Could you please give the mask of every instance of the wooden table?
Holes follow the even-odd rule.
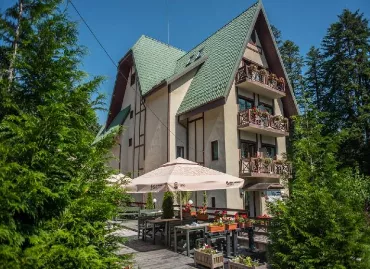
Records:
[[[186,246],[187,256],[190,256],[190,232],[199,231],[203,231],[203,236],[204,238],[207,227],[210,224],[206,223],[202,223],[204,224],[192,225],[174,226],[174,249],[176,253],[177,251],[177,231],[180,230],[185,231],[186,235]]]
[[[165,243],[167,246],[168,229],[168,223],[172,221],[177,221],[180,219],[176,218],[173,218],[169,219],[157,219],[149,220],[146,222],[145,229],[147,229],[147,223],[151,223],[153,225],[152,230],[153,240],[153,244],[155,244],[155,228],[156,224],[159,224],[164,223],[165,225]]]

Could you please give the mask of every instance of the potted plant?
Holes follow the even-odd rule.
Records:
[[[260,221],[260,224],[263,225],[268,225],[268,223],[271,217],[269,215],[265,214],[264,214],[262,215],[261,215],[257,217]]]
[[[225,211],[221,211],[217,210],[214,212],[215,217],[215,221],[216,220],[222,219],[221,220],[227,215],[227,211],[223,210]]]
[[[262,83],[267,84],[268,79],[269,75],[269,73],[266,69],[262,68],[263,69],[259,70],[261,81]]]
[[[207,208],[208,207],[204,206],[200,208],[199,208],[197,212],[197,218],[198,220],[207,221],[208,219]]]
[[[209,224],[208,227],[208,231],[211,232],[223,232],[225,230],[225,226],[223,222],[222,223],[222,219],[219,219],[219,220]]]
[[[238,224],[239,228],[245,228],[246,226],[247,215],[246,214],[240,215],[237,213],[235,215],[235,220]]]
[[[250,64],[248,69],[249,69],[251,75],[251,79],[254,80],[260,81],[259,80],[259,75],[258,68],[256,64]]]
[[[279,87],[278,87],[280,91],[286,92],[285,91],[285,79],[282,77],[280,77],[279,80]]]
[[[253,261],[251,257],[247,256],[248,257],[238,256],[231,260],[229,260],[229,269],[259,269],[266,268],[264,264],[262,264],[257,260]]]
[[[223,254],[219,253],[215,250],[211,248],[211,246],[205,244],[204,246],[198,249],[194,249],[194,262],[195,266],[200,265],[213,269],[218,267],[222,267],[223,269],[224,265]]]
[[[278,79],[276,75],[277,74],[271,73],[269,79],[270,87],[275,88],[277,87]]]
[[[189,203],[185,205],[182,209],[182,214],[183,218],[189,218],[193,215],[192,212],[192,207]]]
[[[174,201],[172,192],[165,192],[164,195],[162,206],[163,213],[162,218],[165,219],[169,219],[174,217],[174,212],[173,205]]]
[[[230,218],[226,218],[225,222],[224,220],[225,228],[225,229],[230,231],[232,230],[236,230],[237,228],[237,223],[236,223],[234,218],[228,217]]]
[[[255,220],[251,219],[246,219],[245,222],[245,228],[249,228],[253,227],[253,226],[255,222]]]

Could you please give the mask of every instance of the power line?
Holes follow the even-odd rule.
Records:
[[[117,69],[120,75],[128,82],[128,80],[121,71],[118,66],[105,48],[93,31],[76,7],[72,1],[73,0],[66,0],[69,2],[76,12],[88,29],[105,53],[110,60]],[[168,127],[155,113],[149,106],[147,106],[143,103],[142,103],[145,109],[148,109],[158,120],[167,130],[169,132],[179,141],[183,143],[185,145],[186,143],[176,136]],[[142,99],[142,95],[140,91],[137,90],[139,89],[135,89],[135,90],[140,98]],[[195,148],[191,147],[188,145],[192,150],[196,151]],[[197,152],[203,152],[204,150],[200,150]],[[203,149],[204,149],[204,145],[203,144]]]

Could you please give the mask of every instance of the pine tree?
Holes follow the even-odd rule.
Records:
[[[311,98],[311,101],[315,104],[316,108],[320,110],[322,108],[323,90],[323,83],[324,85],[323,76],[323,56],[318,48],[312,46],[307,54],[305,63],[307,67],[307,71],[305,74],[305,91],[306,97]]]
[[[337,130],[348,129],[348,137],[342,144],[339,156],[343,164],[352,167],[359,166],[361,171],[369,175],[370,171],[370,97],[370,30],[367,19],[359,11],[353,12],[345,9],[339,17],[339,21],[331,25],[324,39],[322,48],[325,58],[323,64],[324,77],[325,81],[325,89],[323,101],[323,110],[328,112],[326,131],[335,133]]]
[[[117,187],[107,185],[105,179],[113,172],[106,166],[110,149],[114,143],[113,137],[119,130],[93,146],[97,119],[94,107],[100,103],[100,98],[92,100],[103,78],[98,77],[86,82],[86,76],[79,68],[84,51],[77,43],[76,24],[69,21],[65,12],[59,9],[62,0],[35,1],[21,0],[1,17],[1,31],[0,38],[1,50],[6,60],[2,63],[0,73],[1,108],[0,121],[0,257],[1,268],[121,268],[125,263],[126,257],[114,254],[121,239],[111,234],[112,230],[107,229],[106,221],[114,217],[118,204],[127,202],[127,195]],[[20,24],[18,38],[13,30],[18,21]],[[19,5],[22,1],[23,8],[20,20],[14,19],[19,17]],[[14,43],[18,46],[15,52]],[[13,75],[9,76],[9,69]]]
[[[295,117],[295,133],[298,139],[294,141],[294,155],[293,164],[296,171],[293,183],[293,193],[285,201],[270,205],[270,210],[274,217],[271,222],[270,233],[269,259],[273,268],[368,268],[370,253],[370,230],[365,216],[364,207],[368,194],[366,190],[368,185],[363,177],[346,170],[339,170],[340,166],[335,156],[338,152],[342,134],[322,136],[322,115],[312,106],[306,105],[305,114]]]
[[[174,204],[173,193],[168,191],[164,193],[163,202],[162,201],[163,218],[166,219],[173,218],[174,214],[174,208],[173,210]]]
[[[146,201],[146,209],[154,209],[153,197],[152,193],[148,193]]]

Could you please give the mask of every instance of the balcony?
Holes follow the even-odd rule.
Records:
[[[239,68],[236,77],[236,86],[246,89],[255,93],[260,94],[273,99],[280,98],[286,96],[285,89],[286,86],[284,78],[278,78],[274,73],[269,73],[266,69],[262,68],[258,68],[256,64],[250,64]]]
[[[260,134],[265,135],[276,137],[280,137],[289,136],[289,120],[280,115],[272,115],[265,111],[262,111],[256,108],[245,110],[238,113],[238,129]]]
[[[271,158],[251,157],[253,158],[242,158],[240,161],[240,176],[242,177],[266,179],[278,179],[283,176],[291,177],[292,173],[292,166],[290,162],[286,161],[278,160],[274,160]]]

